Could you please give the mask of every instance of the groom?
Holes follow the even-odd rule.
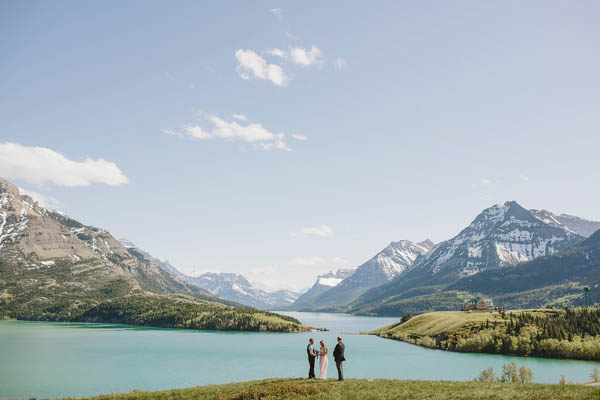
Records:
[[[343,372],[343,367],[342,362],[345,361],[344,353],[345,349],[345,345],[342,341],[342,337],[338,336],[337,340],[338,342],[334,350],[333,355],[336,365],[338,373],[338,381],[344,381]]]
[[[315,365],[315,359],[318,353],[314,350],[314,342],[313,338],[309,338],[309,343],[307,347],[307,352],[309,364],[309,379],[315,379],[314,367]]]

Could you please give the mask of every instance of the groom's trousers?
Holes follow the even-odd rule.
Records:
[[[315,366],[315,357],[311,356],[308,357],[309,365],[309,379],[311,378],[315,378],[314,368]]]
[[[336,365],[338,373],[338,380],[342,381],[344,380],[343,373],[343,368],[342,361],[337,361],[336,359]]]

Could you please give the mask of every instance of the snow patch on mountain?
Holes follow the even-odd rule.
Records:
[[[562,225],[550,225],[523,208],[515,202],[507,202],[503,204],[498,204],[484,210],[469,226],[464,229],[455,237],[439,244],[431,251],[418,259],[411,268],[421,269],[435,275],[448,268],[454,269],[458,268],[459,277],[472,275],[490,266],[503,266],[531,260],[541,256],[553,254],[577,240],[581,237]]]

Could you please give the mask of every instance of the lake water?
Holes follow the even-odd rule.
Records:
[[[343,334],[346,347],[345,375],[349,378],[385,378],[443,380],[472,380],[482,370],[491,366],[499,373],[502,364],[513,361],[534,370],[536,382],[557,383],[563,373],[568,380],[586,382],[592,368],[600,363],[513,357],[493,355],[456,353],[427,349],[405,343],[355,333],[377,328],[396,322],[398,318],[359,317],[341,314],[285,312],[308,325],[329,328],[329,332],[283,334],[279,333],[243,333],[143,328],[119,325],[9,321],[0,323],[0,397],[17,398],[42,397],[87,396],[138,389],[149,390],[177,388],[276,377],[304,377],[308,371],[305,348],[309,337],[324,339],[332,352],[337,334]],[[335,366],[330,358],[329,378],[336,377]]]

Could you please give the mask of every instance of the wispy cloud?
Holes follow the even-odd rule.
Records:
[[[268,80],[280,87],[284,86],[288,79],[283,69],[279,65],[267,63],[265,59],[252,50],[240,49],[236,51],[235,56],[239,63],[237,70],[242,79],[249,80],[255,78],[263,80]]]
[[[317,47],[313,45],[310,50],[308,50],[302,47],[290,46],[289,51],[287,51],[277,48],[267,50],[266,53],[271,55],[290,60],[295,64],[303,66],[312,66],[322,64],[323,60],[322,51]]]
[[[486,178],[481,178],[480,181],[481,184],[485,185],[489,185],[491,184],[491,180],[490,180]]]
[[[296,36],[290,32],[289,31],[285,31],[287,32],[284,32],[284,34],[288,39],[296,41],[297,40],[297,36]]]
[[[129,179],[125,176],[115,163],[99,158],[95,159],[88,157],[82,162],[70,160],[60,153],[45,147],[26,146],[10,142],[0,143],[0,176],[10,179],[21,180],[33,184],[40,184],[46,182],[50,182],[60,186],[72,187],[87,186],[93,183],[101,183],[116,186],[128,183]]]
[[[341,70],[345,68],[346,66],[346,62],[343,58],[339,57],[335,60],[334,66],[335,65],[336,70]]]
[[[21,195],[27,195],[33,198],[34,201],[37,201],[40,206],[49,209],[57,209],[59,206],[59,201],[54,197],[41,194],[35,191],[29,190],[19,187],[19,191]]]
[[[242,121],[246,121],[248,120],[246,116],[243,114],[233,114],[232,117],[237,120]]]
[[[181,130],[167,129],[163,131],[166,134],[181,137],[187,137],[191,139],[202,140],[221,139],[227,141],[239,141],[255,145],[259,148],[266,150],[278,149],[276,150],[292,151],[285,142],[285,133],[272,133],[258,123],[249,123],[243,125],[235,121],[228,122],[214,115],[210,114],[205,116],[206,119],[211,126],[208,130],[198,125],[186,125]],[[236,118],[241,121],[247,121],[242,119]],[[240,114],[237,116],[244,116]]]
[[[308,137],[306,135],[302,134],[291,134],[292,138],[299,141],[304,141],[308,140]]]
[[[529,177],[523,174],[520,174],[519,177],[522,181],[526,182],[529,181]]]
[[[269,11],[274,15],[280,20],[282,20],[283,16],[283,10],[280,8],[274,8]]]
[[[334,230],[330,227],[326,225],[322,225],[318,227],[307,227],[302,229],[298,232],[292,232],[292,236],[299,236],[304,237],[308,236],[325,237],[329,237],[335,234]]]

